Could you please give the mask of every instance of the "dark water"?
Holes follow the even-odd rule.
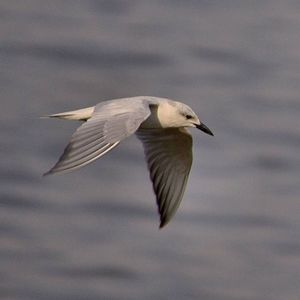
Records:
[[[119,299],[300,300],[300,294],[300,154],[300,77],[300,5],[298,1],[114,1],[29,1],[1,1],[0,6],[0,95],[1,99],[0,124],[1,142],[0,177],[0,299]],[[133,136],[117,149],[96,163],[71,174],[42,178],[42,174],[54,163],[77,123],[38,119],[41,115],[94,105],[102,100],[135,95],[149,95],[175,98],[189,104],[215,133],[215,139],[194,131],[194,164],[185,197],[176,216],[164,230],[159,231],[155,203],[140,144]]]

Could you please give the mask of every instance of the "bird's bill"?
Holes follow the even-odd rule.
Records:
[[[197,128],[206,133],[212,136],[214,136],[214,134],[212,132],[205,124],[201,123],[202,124],[195,124],[196,128]]]

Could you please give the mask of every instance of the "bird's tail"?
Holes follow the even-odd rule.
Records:
[[[89,107],[87,108],[71,111],[54,114],[48,115],[41,118],[58,118],[68,120],[76,120],[85,121],[89,119],[91,117],[94,110],[94,107]]]

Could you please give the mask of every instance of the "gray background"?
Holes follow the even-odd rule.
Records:
[[[300,169],[300,85],[300,2],[295,0],[249,1],[111,1],[11,1],[0,2],[0,126],[1,142],[0,177],[0,299],[117,299],[300,300],[300,221],[299,185]],[[181,100],[191,106],[216,135],[212,138],[194,129],[194,162],[187,190],[177,215],[165,229],[159,231],[155,202],[140,143],[133,136],[99,161],[71,174],[42,178],[41,174],[50,168],[61,153],[78,123],[38,119],[42,115],[90,106],[104,100],[137,95],[153,95]]]

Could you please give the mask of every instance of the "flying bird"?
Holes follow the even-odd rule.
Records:
[[[104,155],[118,145],[122,140],[135,133],[142,142],[158,207],[160,218],[160,228],[166,225],[174,215],[178,208],[183,196],[191,167],[192,163],[192,137],[186,128],[197,128],[208,134],[213,136],[211,130],[201,121],[190,107],[180,102],[164,98],[145,96],[123,98],[101,102],[95,106],[51,115],[46,117],[83,121],[83,123],[74,133],[59,160],[45,175],[75,170],[90,163]]]

